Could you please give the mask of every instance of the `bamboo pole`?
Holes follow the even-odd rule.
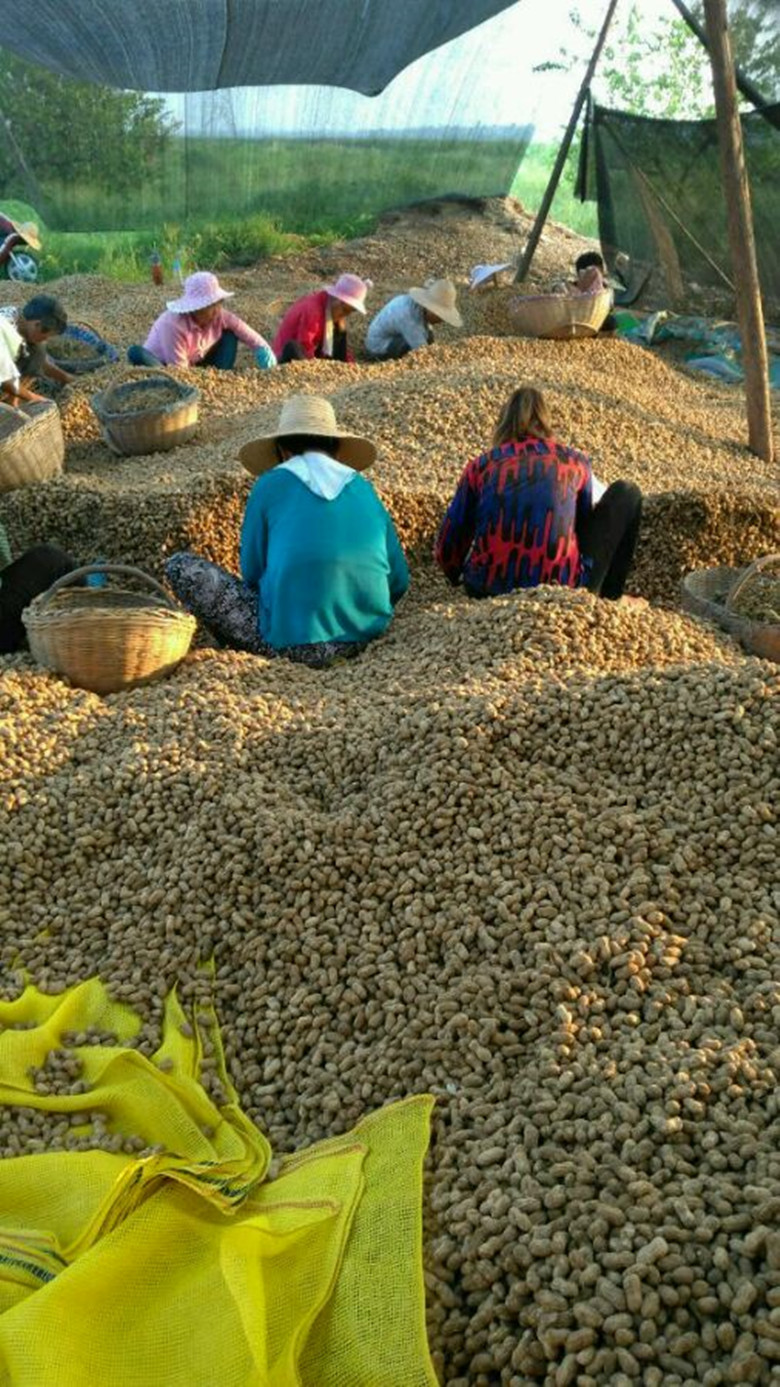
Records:
[[[611,22],[618,0],[609,0],[608,8],[582,83],[540,206],[514,279],[515,284],[521,282],[526,276],[547,219],[586,98]]]
[[[766,340],[753,230],[750,191],[745,163],[725,0],[704,0],[705,15],[715,95],[716,115],[733,275],[737,291],[737,311],[742,343],[748,422],[749,448],[765,461],[772,462],[774,457]]]

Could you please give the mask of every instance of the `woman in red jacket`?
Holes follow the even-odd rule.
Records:
[[[365,315],[365,299],[372,282],[347,273],[342,275],[332,284],[328,284],[321,290],[301,298],[293,303],[282,319],[273,342],[273,350],[280,365],[292,360],[320,358],[354,362],[354,357],[347,346],[346,321],[353,310]]]

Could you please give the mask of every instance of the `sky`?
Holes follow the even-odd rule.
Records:
[[[294,133],[317,134],[427,127],[519,127],[533,123],[537,140],[553,139],[567,121],[591,48],[570,22],[573,0],[520,0],[506,11],[409,66],[379,97],[371,98],[327,87],[290,87],[236,89],[226,92],[165,98],[170,111],[192,133]],[[562,46],[580,49],[580,61],[567,73],[534,73],[537,64],[558,59]],[[664,15],[677,16],[671,0],[639,0],[642,15],[652,22]],[[578,9],[586,22],[597,28],[606,9],[606,0],[579,0]],[[630,7],[631,0],[620,0],[615,20]]]

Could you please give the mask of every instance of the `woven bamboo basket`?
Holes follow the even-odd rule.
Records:
[[[92,407],[99,420],[104,439],[112,450],[121,455],[136,455],[169,450],[188,441],[197,430],[200,393],[195,387],[185,385],[166,375],[156,375],[118,385],[93,397]],[[162,387],[174,388],[177,398],[167,405],[144,408],[144,396]],[[116,409],[118,403],[126,404],[129,398],[138,406],[131,411]]]
[[[540,338],[563,339],[590,337],[597,335],[610,311],[612,300],[612,290],[606,289],[594,294],[522,296],[510,300],[508,307],[512,323],[518,335]]]
[[[54,403],[47,402],[30,402],[22,409],[0,404],[0,492],[5,492],[33,483],[48,480],[62,472],[65,448],[59,411]]]
[[[683,579],[681,597],[683,608],[718,625],[737,638],[749,653],[780,663],[780,625],[754,620],[741,614],[734,606],[735,601],[757,575],[771,565],[780,565],[780,555],[772,554],[762,557],[743,568],[717,567],[692,572]]]
[[[172,600],[155,578],[128,565],[93,565],[77,569],[61,578],[27,607],[22,615],[32,656],[40,665],[67,678],[71,684],[103,695],[143,685],[171,673],[188,653],[196,626],[196,619]],[[153,595],[117,589],[72,586],[93,573],[134,576],[155,590]]]
[[[57,366],[71,374],[87,374],[117,361],[119,356],[117,349],[106,342],[97,328],[84,320],[71,322],[59,336],[77,341],[93,349],[91,356],[74,357],[58,353],[58,338],[51,339],[47,346],[47,354]]]

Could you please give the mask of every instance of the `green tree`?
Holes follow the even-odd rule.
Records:
[[[7,136],[0,140],[0,188],[10,192],[32,176],[40,182],[83,182],[123,194],[155,174],[175,124],[166,116],[164,100],[133,92],[121,91],[100,85],[73,81],[26,62],[0,49],[0,117]]]
[[[678,120],[707,118],[714,113],[710,60],[704,46],[670,1],[668,13],[650,21],[640,2],[618,7],[593,83],[593,94],[598,103],[641,115]],[[780,25],[766,0],[733,0],[729,8],[732,42],[736,63],[769,101],[780,98]],[[595,42],[597,30],[577,7],[570,11],[573,40],[561,50],[559,63],[544,65],[565,67],[584,61],[583,55]],[[704,23],[702,0],[688,0],[688,6],[695,18]]]

